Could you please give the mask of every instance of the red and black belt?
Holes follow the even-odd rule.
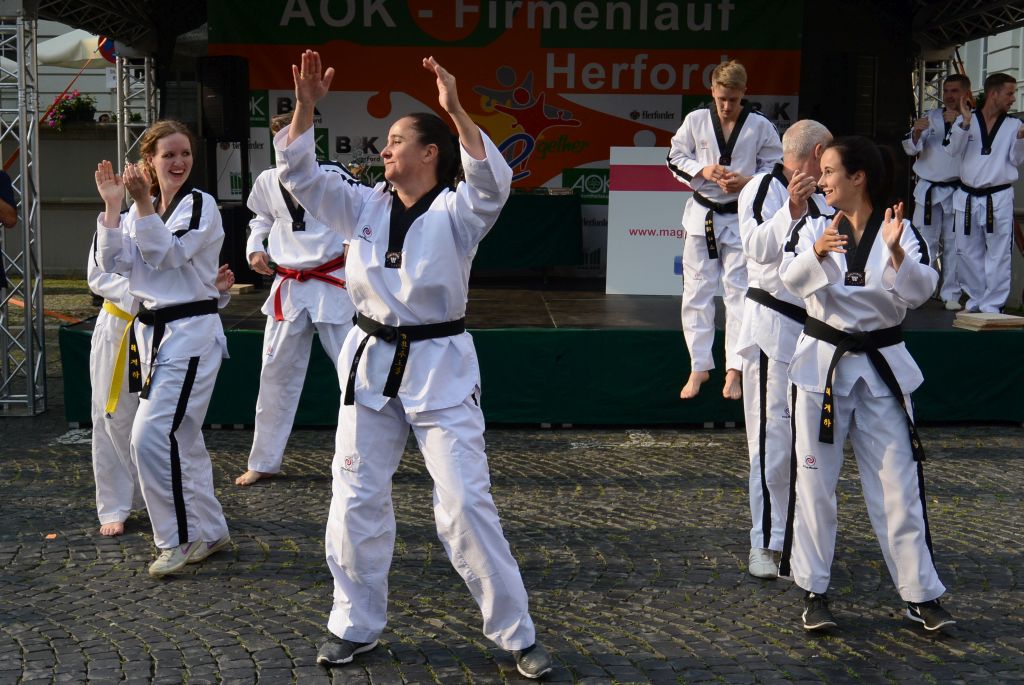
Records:
[[[311,280],[318,280],[342,288],[346,287],[345,281],[330,274],[345,266],[346,259],[344,253],[342,255],[328,262],[311,269],[291,269],[277,265],[274,272],[283,279],[277,284],[274,296],[274,317],[276,321],[284,321],[281,299],[281,290],[285,280],[296,280],[300,282]]]

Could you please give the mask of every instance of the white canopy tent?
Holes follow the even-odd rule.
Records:
[[[50,66],[80,69],[84,67],[88,69],[106,69],[114,64],[103,57],[99,49],[99,37],[80,29],[76,29],[39,43],[37,47],[37,58],[40,66]]]

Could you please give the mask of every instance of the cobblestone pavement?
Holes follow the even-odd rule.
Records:
[[[926,428],[928,499],[939,572],[950,590],[946,604],[961,622],[945,635],[928,635],[906,620],[868,523],[852,458],[848,459],[840,487],[840,533],[831,591],[840,629],[830,636],[808,637],[799,626],[800,593],[787,581],[758,581],[745,572],[748,542],[744,437],[739,430],[569,430],[495,429],[488,432],[494,495],[529,591],[533,616],[558,665],[550,681],[591,683],[780,682],[1000,682],[1024,680],[1024,617],[1021,555],[1024,430],[1014,427]],[[232,530],[233,546],[178,576],[156,581],[145,573],[154,552],[146,516],[130,518],[125,536],[109,540],[98,535],[87,433],[68,432],[57,410],[37,418],[0,418],[0,569],[0,683],[154,682],[163,683],[520,683],[510,656],[481,637],[479,613],[433,534],[429,477],[412,446],[393,482],[399,533],[391,575],[390,623],[381,648],[331,672],[314,665],[331,600],[331,580],[324,561],[323,534],[330,492],[331,432],[301,431],[292,436],[285,476],[242,490],[231,483],[245,464],[252,431],[207,431],[218,491]]]

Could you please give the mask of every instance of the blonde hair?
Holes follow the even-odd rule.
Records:
[[[286,126],[290,125],[293,117],[293,112],[288,112],[286,113],[277,115],[271,118],[270,123],[270,131],[272,135],[275,135]]]
[[[712,85],[718,85],[722,87],[739,90],[745,90],[747,85],[747,73],[743,65],[734,59],[720,64],[712,71],[711,80]]]
[[[155,155],[158,141],[173,134],[183,134],[188,138],[191,150],[194,156],[196,141],[192,133],[184,123],[174,120],[157,120],[144,133],[140,139],[139,145],[140,157],[139,164],[151,179],[150,195],[155,195],[159,189],[155,168],[150,160]]]

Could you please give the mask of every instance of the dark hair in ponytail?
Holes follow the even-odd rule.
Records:
[[[861,170],[865,173],[868,196],[874,209],[883,209],[893,203],[894,197],[894,170],[895,162],[891,148],[877,145],[871,140],[862,136],[853,135],[838,138],[825,147],[828,149],[834,149],[838,152],[843,167],[849,176]]]
[[[413,122],[413,127],[418,134],[420,144],[425,145],[434,144],[438,150],[437,177],[439,183],[453,189],[461,178],[462,174],[461,160],[458,149],[459,144],[457,136],[453,136],[451,131],[443,120],[433,113],[418,112],[407,115]]]

